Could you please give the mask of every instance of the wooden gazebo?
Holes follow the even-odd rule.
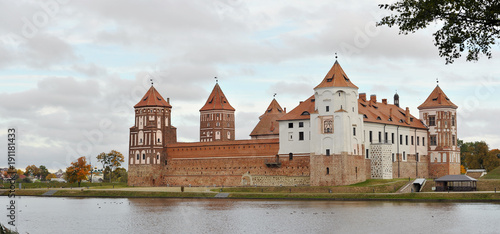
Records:
[[[436,186],[436,191],[476,191],[477,189],[477,180],[469,176],[465,175],[447,175],[434,180],[436,181],[435,182]]]

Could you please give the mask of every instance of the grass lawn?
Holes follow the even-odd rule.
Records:
[[[500,179],[500,167],[498,167],[494,169],[489,172],[484,176],[479,179]]]

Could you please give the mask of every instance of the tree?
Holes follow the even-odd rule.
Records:
[[[455,59],[461,57],[461,52],[468,51],[466,61],[478,61],[479,54],[483,54],[490,58],[492,57],[491,51],[491,47],[500,36],[500,2],[496,1],[480,0],[402,0],[392,4],[380,4],[379,8],[389,10],[397,14],[383,17],[377,24],[378,26],[385,25],[391,27],[395,25],[399,26],[400,34],[404,34],[413,33],[420,29],[424,29],[433,22],[437,22],[442,23],[443,27],[434,33],[434,44],[438,48],[440,56],[446,58],[446,64],[453,63]]]
[[[43,181],[46,180],[46,177],[49,173],[50,175],[50,173],[44,165],[40,165],[39,169],[40,171],[40,177],[42,178],[39,178]]]
[[[54,174],[51,173],[46,176],[46,180],[50,181],[52,178],[56,178],[58,177]]]
[[[483,140],[478,142],[466,142],[461,144],[460,146],[462,163],[466,168],[471,169],[485,169],[489,171],[499,166],[500,162],[496,155],[500,152],[499,150],[493,150],[489,151],[488,146]]]
[[[17,169],[17,173],[18,177],[19,175],[23,175],[24,173],[21,169]]]
[[[78,183],[78,187],[80,187],[80,184],[82,180],[86,180],[88,175],[90,174],[91,166],[90,164],[87,164],[86,158],[82,156],[82,157],[78,158],[76,162],[72,162],[70,167],[66,168],[66,177],[69,183],[79,182]]]
[[[107,170],[109,179],[111,183],[111,177],[113,176],[110,176],[113,170],[121,166],[121,163],[124,162],[124,157],[120,152],[113,150],[108,153],[101,153],[97,156],[98,162],[102,163],[103,167],[106,173],[106,170],[109,166],[109,170]]]
[[[24,175],[28,176],[32,176],[35,177],[40,176],[41,171],[40,170],[39,168],[34,165],[30,165],[26,167]]]
[[[113,178],[115,181],[122,182],[127,182],[128,178],[128,174],[125,168],[116,168],[113,172]]]

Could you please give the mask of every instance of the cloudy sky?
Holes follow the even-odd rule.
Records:
[[[199,112],[215,83],[215,75],[236,113],[237,139],[246,139],[276,92],[278,103],[290,110],[313,93],[313,87],[320,83],[334,62],[337,51],[340,64],[361,93],[376,94],[378,99],[388,98],[392,104],[392,98],[397,89],[402,107],[410,107],[411,113],[418,116],[417,106],[422,103],[435,87],[437,77],[440,86],[452,101],[459,106],[459,138],[468,141],[484,140],[493,148],[500,148],[498,117],[500,113],[499,46],[493,46],[493,59],[482,58],[477,62],[466,62],[463,58],[447,66],[434,46],[432,34],[437,25],[410,35],[398,35],[398,29],[374,26],[376,22],[387,13],[376,6],[384,1],[327,1],[323,0],[249,1],[236,0],[202,1],[148,1],[114,0],[103,1],[35,0],[29,1],[0,1],[0,136],[7,142],[7,128],[17,127],[18,152],[16,166],[21,169],[31,164],[44,165],[53,170],[66,167],[79,156],[91,157],[95,165],[97,154],[115,149],[127,156],[129,127],[133,125],[133,108],[150,86],[149,79],[154,79],[154,85],[164,98],[169,97],[173,106],[172,122],[178,129],[178,141],[197,141],[199,137]],[[0,151],[7,152],[6,143],[0,144]],[[0,160],[0,166],[5,167],[7,163],[6,158]]]

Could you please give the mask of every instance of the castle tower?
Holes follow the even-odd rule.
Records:
[[[200,110],[200,142],[223,141],[230,141],[235,139],[235,118],[234,114],[235,110],[229,103],[217,82],[208,98],[206,103]]]
[[[164,99],[152,85],[151,87],[140,101],[134,106],[135,112],[135,122],[134,126],[130,128],[129,149],[129,166],[140,165],[146,164],[151,165],[162,164],[166,165],[166,156],[164,150],[164,148],[167,144],[176,142],[176,128],[171,125],[171,111],[172,107],[169,103],[169,100]]]
[[[274,97],[272,101],[266,110],[264,114],[259,117],[259,122],[253,130],[250,135],[252,139],[262,139],[279,138],[279,124],[277,120],[286,114],[286,113],[281,107]]]
[[[418,107],[420,114],[420,119],[429,127],[427,144],[430,157],[429,172],[430,177],[437,178],[445,175],[454,174],[460,174],[460,150],[457,145],[457,123],[456,110],[458,107],[454,104],[451,101],[441,89],[438,84],[425,101]]]
[[[338,62],[336,60],[333,66],[319,85],[314,88],[315,94],[315,113],[311,113],[311,126],[313,138],[311,140],[313,152],[317,155],[326,155],[346,153],[349,154],[362,155],[362,135],[363,131],[362,126],[362,119],[358,112],[358,87],[352,83]]]

